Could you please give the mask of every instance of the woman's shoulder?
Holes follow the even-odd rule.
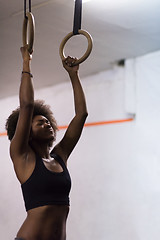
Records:
[[[50,155],[54,157],[54,156],[63,160],[63,162],[67,163],[66,162],[67,160],[64,153],[62,148],[61,148],[60,144],[57,144],[52,150],[50,153]]]

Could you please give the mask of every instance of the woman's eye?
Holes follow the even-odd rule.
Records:
[[[43,123],[39,123],[36,125],[40,126],[44,124]]]

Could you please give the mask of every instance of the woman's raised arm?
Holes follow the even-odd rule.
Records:
[[[63,138],[60,143],[56,146],[58,148],[59,146],[61,154],[64,160],[68,160],[67,159],[77,143],[81,135],[84,124],[86,119],[88,115],[86,104],[85,97],[82,86],[79,79],[78,72],[79,66],[72,66],[76,60],[76,59],[69,57],[63,61],[63,65],[67,72],[68,72],[71,82],[73,90],[74,98],[75,111],[75,115],[71,122],[70,123]]]
[[[14,162],[17,159],[21,156],[26,154],[28,147],[28,143],[31,129],[32,117],[34,105],[34,93],[32,79],[32,75],[30,71],[31,69],[31,61],[32,57],[29,53],[27,47],[28,46],[25,46],[21,48],[21,50],[23,61],[23,66],[21,80],[19,92],[20,109],[19,116],[15,133],[13,138],[11,142],[10,153],[11,151],[11,157]]]

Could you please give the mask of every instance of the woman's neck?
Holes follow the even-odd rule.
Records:
[[[42,144],[36,142],[32,142],[31,145],[32,148],[34,152],[35,152],[42,158],[49,159],[50,157],[50,148],[48,144],[47,144],[42,143],[44,144],[40,143]]]

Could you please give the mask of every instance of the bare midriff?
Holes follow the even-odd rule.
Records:
[[[44,206],[32,209],[27,212],[27,216],[25,220],[17,234],[17,237],[22,238],[25,240],[65,240],[66,238],[66,222],[69,210],[69,206],[65,205],[47,205],[49,206]]]

